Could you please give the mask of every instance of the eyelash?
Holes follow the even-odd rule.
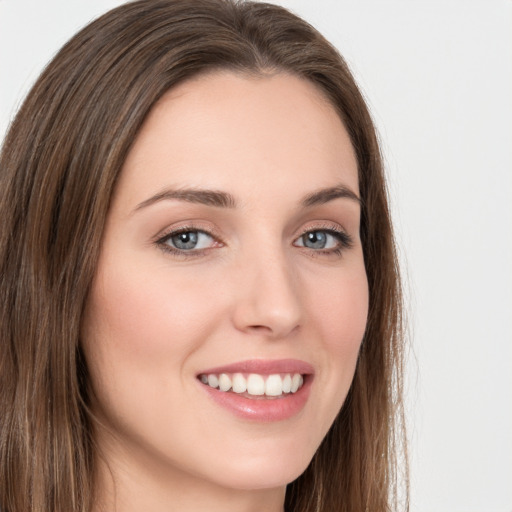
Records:
[[[294,244],[308,234],[318,232],[324,233],[333,237],[337,240],[338,244],[336,247],[328,249],[312,249],[305,246],[295,246],[303,249],[316,257],[322,256],[340,256],[344,250],[350,249],[353,245],[353,240],[351,236],[343,230],[331,224],[327,226],[317,226],[310,228],[304,229],[298,237],[294,240]],[[186,233],[194,233],[203,234],[211,238],[217,243],[224,245],[217,235],[206,230],[193,225],[188,225],[172,230],[155,240],[155,244],[163,251],[184,259],[199,257],[203,255],[213,247],[195,250],[184,250],[173,247],[167,243],[171,238]]]

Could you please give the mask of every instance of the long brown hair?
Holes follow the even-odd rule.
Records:
[[[0,155],[0,267],[2,291],[0,298],[0,507],[3,512],[72,511],[88,512],[92,507],[95,448],[87,392],[87,369],[81,355],[79,337],[84,306],[95,270],[108,207],[122,164],[149,111],[166,91],[193,76],[220,68],[252,74],[285,71],[314,82],[338,111],[350,135],[357,156],[362,207],[361,235],[370,294],[368,322],[352,387],[340,413],[305,473],[288,486],[285,507],[289,512],[384,511],[397,509],[397,481],[408,482],[403,428],[402,389],[403,341],[400,284],[380,154],[375,130],[364,101],[342,57],[313,27],[283,8],[267,4],[226,0],[140,0],[116,8],[84,28],[63,47],[35,84],[11,125]],[[407,484],[404,503],[407,508]]]

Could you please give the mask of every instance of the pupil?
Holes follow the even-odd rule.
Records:
[[[322,232],[315,231],[307,234],[305,238],[306,238],[304,245],[311,248],[324,248],[326,244],[326,234]]]

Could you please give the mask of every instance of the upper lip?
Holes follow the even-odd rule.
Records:
[[[314,369],[312,365],[303,361],[295,359],[284,359],[274,360],[255,359],[251,360],[246,360],[232,363],[207,369],[199,373],[199,375],[206,374],[237,373],[253,373],[266,375],[282,373],[289,373],[310,374],[314,374]]]

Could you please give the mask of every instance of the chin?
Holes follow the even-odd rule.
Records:
[[[219,484],[223,486],[239,490],[260,490],[284,487],[299,477],[306,469],[311,461],[313,454],[300,454],[294,453],[293,455],[280,453],[272,453],[267,456],[262,456],[235,461],[234,460],[215,471],[215,477]],[[224,474],[227,478],[222,478]]]

